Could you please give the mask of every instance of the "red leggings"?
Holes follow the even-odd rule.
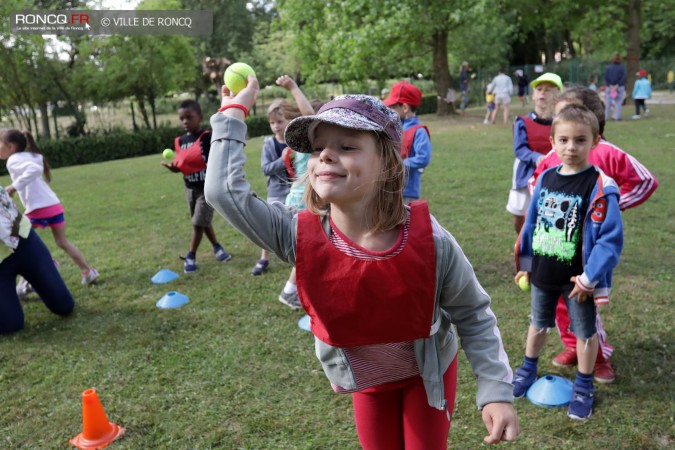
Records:
[[[421,450],[446,449],[450,423],[445,411],[439,410],[429,405],[422,378],[418,376],[402,381],[382,385],[352,394],[355,420],[359,440],[364,450]],[[445,373],[443,378],[448,411],[451,415],[454,409],[457,380],[457,356]]]

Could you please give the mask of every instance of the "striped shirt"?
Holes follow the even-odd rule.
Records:
[[[346,356],[352,368],[357,388],[353,390],[348,390],[336,385],[332,384],[333,390],[338,393],[352,393],[383,384],[402,380],[419,375],[414,349],[414,340],[405,342],[369,345],[344,348]],[[400,233],[396,244],[391,248],[382,252],[373,252],[359,246],[345,236],[331,223],[331,227],[329,239],[336,248],[349,256],[363,260],[385,260],[401,253],[408,239],[410,220],[410,211],[409,208],[407,220]]]

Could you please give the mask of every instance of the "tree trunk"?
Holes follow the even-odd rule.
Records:
[[[30,120],[25,114],[20,106],[15,106],[17,107],[12,108],[12,111],[16,117],[17,118],[18,126],[17,128],[29,129],[30,125]]]
[[[154,94],[150,93],[148,97],[149,97],[149,102],[151,110],[153,122],[153,129],[157,129],[156,111],[155,98]]]
[[[51,138],[49,120],[49,115],[47,102],[45,101],[39,105],[40,109],[41,116],[42,132],[41,134],[43,138]]]
[[[145,108],[145,103],[144,99],[142,95],[137,95],[136,97],[139,104],[139,109],[142,115],[143,120],[145,124],[146,128],[150,129],[151,127],[146,107]]]
[[[564,37],[570,57],[573,59],[577,58],[576,57],[576,52],[573,39],[569,29],[564,30]]]
[[[57,119],[56,108],[55,106],[52,110],[52,119],[53,119],[55,135],[56,139],[59,139],[59,133]]]
[[[593,49],[591,44],[592,40],[591,41],[592,34],[590,31],[586,31],[584,35],[584,43],[583,47],[585,56],[590,55],[593,53]]]
[[[86,122],[86,115],[79,109],[79,105],[73,101],[68,91],[66,90],[59,77],[55,72],[52,79],[62,95],[65,99],[66,103],[73,112],[75,120],[75,126],[72,133],[75,136],[83,135]]]
[[[38,136],[37,135],[39,129],[38,124],[37,114],[35,109],[31,104],[30,108],[32,121],[32,124],[29,130],[34,136]]]
[[[627,13],[628,19],[628,24],[627,37],[628,43],[626,59],[627,67],[626,98],[629,99],[629,94],[632,90],[636,79],[636,74],[640,67],[640,35],[641,13],[641,0],[629,0]]]
[[[132,123],[133,131],[136,132],[140,129],[139,128],[136,121],[134,106],[133,100],[130,100],[131,114],[132,119]]]
[[[549,36],[545,36],[544,40],[545,42],[545,54],[546,64],[547,66],[555,64],[555,46],[552,40]]]
[[[437,115],[442,116],[450,114],[455,114],[454,104],[445,102],[446,95],[451,85],[451,78],[449,70],[447,45],[448,39],[448,29],[444,28],[436,31],[433,37],[433,62],[434,72],[433,76],[437,94]]]

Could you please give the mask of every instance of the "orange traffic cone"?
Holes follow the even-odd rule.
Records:
[[[125,433],[125,428],[119,426],[108,421],[107,417],[98,397],[95,389],[91,388],[84,391],[82,397],[83,431],[68,442],[82,450],[97,449],[103,449],[119,437]]]

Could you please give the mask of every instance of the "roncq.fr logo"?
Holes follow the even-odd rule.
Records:
[[[89,15],[87,14],[72,13],[69,18],[67,14],[41,13],[22,13],[20,14],[16,14],[16,25],[64,25],[68,24],[89,25]]]

